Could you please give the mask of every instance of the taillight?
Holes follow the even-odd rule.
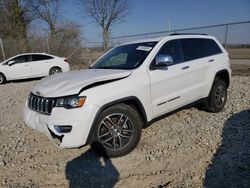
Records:
[[[66,59],[64,59],[64,62],[68,63],[68,60]]]

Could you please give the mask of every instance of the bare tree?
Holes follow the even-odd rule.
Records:
[[[1,27],[1,34],[11,38],[21,38],[25,39],[27,38],[27,34],[28,26],[34,19],[34,12],[36,8],[36,7],[31,4],[32,1],[28,0],[1,0],[0,9],[0,13],[1,17],[0,20],[4,25],[4,27]]]
[[[48,28],[47,30],[50,36],[52,36],[56,34],[57,30],[56,25],[57,27],[59,12],[59,6],[60,0],[37,0],[39,6],[38,7],[36,11],[37,17],[39,19],[43,21],[47,24]],[[36,7],[36,4],[35,5]]]
[[[59,42],[58,41],[57,33],[62,29],[62,27],[58,25],[59,14],[60,4],[60,0],[36,0],[34,5],[35,7],[37,3],[39,5],[37,9],[36,10],[36,16],[38,20],[40,20],[46,24],[46,28],[42,28],[48,33],[47,45],[48,43],[48,51],[54,53],[54,50],[58,51],[57,48],[55,50],[55,43]]]
[[[107,51],[109,46],[109,41],[110,31],[113,25],[122,22],[127,15],[128,14],[129,6],[128,0],[80,0],[80,1],[83,5],[86,12],[97,24],[101,26],[102,30],[104,51]]]
[[[53,40],[51,40],[51,52],[58,55],[63,56],[69,56],[73,51],[81,46],[81,35],[80,26],[72,22],[67,22],[63,24],[58,24],[56,33],[54,36]]]
[[[34,16],[35,6],[31,5],[32,0],[1,0],[0,3],[0,25],[1,23],[0,32],[0,36],[3,40],[5,50],[7,51],[6,56],[15,54],[25,52],[29,50],[28,32],[30,25],[31,22],[35,19]],[[18,44],[17,46],[17,42],[18,40]],[[7,50],[10,49],[12,50]]]
[[[61,56],[69,57],[71,62],[76,63],[81,61],[78,49],[81,50],[82,39],[80,26],[73,22],[63,21],[63,17],[61,17],[59,13],[60,9],[59,5],[61,0],[0,0],[0,38],[3,39],[4,48],[7,58],[20,53],[29,52],[46,52]],[[44,23],[41,25],[46,25],[46,36],[43,31],[40,34],[41,28],[36,26],[40,24],[39,20]]]

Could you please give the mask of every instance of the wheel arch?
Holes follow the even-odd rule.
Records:
[[[145,128],[147,123],[147,117],[146,112],[141,102],[138,98],[134,96],[129,96],[131,97],[127,97],[113,101],[103,105],[98,111],[95,116],[94,120],[91,126],[90,131],[88,135],[87,142],[85,143],[90,144],[92,141],[92,137],[95,127],[95,125],[97,121],[99,116],[102,112],[104,110],[112,106],[123,103],[124,104],[126,104],[137,110],[139,114],[142,119],[143,123],[143,128]]]
[[[0,72],[0,74],[1,74],[5,76],[6,75],[2,72]]]
[[[215,74],[214,81],[218,78],[221,80],[225,81],[225,82],[228,88],[230,84],[230,78],[229,73],[227,69],[224,69],[219,71]]]
[[[6,75],[2,72],[0,72],[0,74],[4,76],[4,77],[7,82],[7,78]]]

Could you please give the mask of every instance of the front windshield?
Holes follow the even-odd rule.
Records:
[[[91,69],[134,69],[140,66],[146,58],[150,52],[157,43],[158,42],[145,42],[143,43],[138,43],[125,45],[117,47],[113,49],[96,62],[92,67],[91,65]]]

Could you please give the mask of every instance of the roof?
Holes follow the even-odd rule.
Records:
[[[123,45],[126,44],[140,43],[145,42],[158,42],[162,40],[169,39],[187,38],[213,38],[215,37],[204,34],[185,33],[181,34],[183,33],[174,33],[172,34],[171,34],[167,36],[152,38],[143,39],[139,40],[131,41],[123,44]]]
[[[24,53],[15,55],[15,56],[24,55],[46,55],[53,56],[55,55],[48,54],[44,52],[45,53]],[[14,57],[14,56],[13,55],[13,57]]]
[[[23,54],[18,54],[11,57],[1,62],[0,63],[3,63],[8,61],[13,58],[24,55],[47,55],[55,58],[59,56],[50,55],[52,54],[42,53],[21,53]]]

